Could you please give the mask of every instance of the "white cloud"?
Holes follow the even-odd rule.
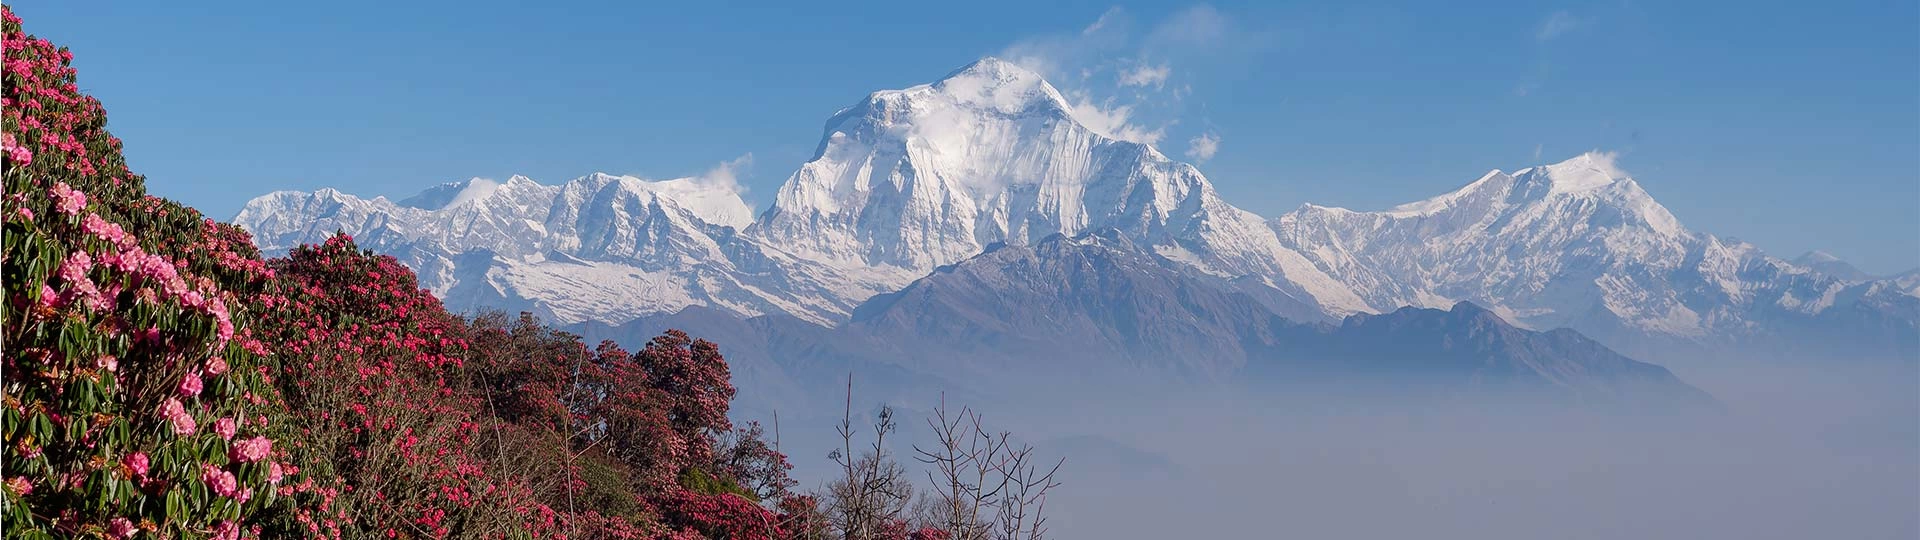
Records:
[[[1169,127],[1177,123],[1192,91],[1193,65],[1203,69],[1208,65],[1234,61],[1222,58],[1222,54],[1258,48],[1254,38],[1224,14],[1210,6],[1202,5],[1181,10],[1160,21],[1136,21],[1130,12],[1117,7],[1106,10],[1093,22],[1077,30],[1027,37],[1010,44],[997,56],[1041,74],[1067,97],[1076,120],[1111,138],[1157,145]],[[1177,80],[1175,64],[1181,65]]]
[[[1000,58],[1037,72],[1056,85],[1070,82],[1073,75],[1078,75],[1080,79],[1087,79],[1105,67],[1105,59],[1127,48],[1132,18],[1123,10],[1116,7],[1106,11],[1094,22],[1078,32],[1048,34],[1023,38],[1009,45],[998,54]]]
[[[1537,163],[1541,159],[1543,151],[1543,144],[1536,144],[1532,155],[1533,161]]]
[[[1130,105],[1115,105],[1111,99],[1098,104],[1083,94],[1072,96],[1073,106],[1071,113],[1076,120],[1099,134],[1114,139],[1152,145],[1156,144],[1164,137],[1165,127],[1148,128],[1129,122],[1134,113],[1134,107]]]
[[[1616,162],[1619,155],[1618,151],[1603,151],[1596,149],[1582,154],[1582,158],[1586,159],[1592,168],[1601,172],[1609,178],[1628,178],[1630,174],[1617,166]]]
[[[750,152],[734,159],[722,162],[695,178],[697,183],[709,186],[725,188],[744,195],[746,190],[745,186],[739,182],[739,178],[744,175],[745,171],[750,170],[753,160],[753,156]]]
[[[1212,158],[1218,151],[1221,139],[1216,133],[1207,132],[1188,140],[1188,149],[1185,154],[1189,158],[1202,163]]]
[[[1535,33],[1536,40],[1543,42],[1556,38],[1572,30],[1581,25],[1582,21],[1567,11],[1563,10],[1549,15],[1538,27]]]
[[[1196,75],[1226,64],[1238,69],[1266,45],[1266,35],[1249,29],[1212,6],[1202,5],[1182,9],[1162,19],[1142,21],[1123,8],[1107,9],[1085,27],[1019,39],[1002,50],[998,57],[1041,74],[1068,98],[1075,119],[1104,135],[1121,140],[1157,144],[1192,106],[1205,107],[1204,102],[1193,98]]]
[[[1090,35],[1096,33],[1105,28],[1110,24],[1125,17],[1125,14],[1121,7],[1115,6],[1110,8],[1099,17],[1095,22],[1091,24],[1082,31],[1082,35]]]
[[[1141,87],[1151,86],[1156,89],[1162,88],[1171,74],[1171,69],[1169,64],[1152,65],[1144,62],[1131,69],[1123,70],[1120,77],[1120,84],[1124,86]]]

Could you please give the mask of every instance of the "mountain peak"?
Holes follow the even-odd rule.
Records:
[[[986,56],[959,68],[942,77],[942,81],[958,78],[988,78],[996,80],[1012,81],[1019,80],[1042,80],[1041,76],[1036,72],[1008,61],[992,56]]]
[[[1072,110],[1063,95],[1036,72],[1007,61],[992,57],[985,57],[950,73],[926,88],[948,97],[957,104],[1009,114],[1017,114],[1039,108],[1064,112]],[[900,94],[913,94],[915,89],[907,89]]]
[[[1544,183],[1549,189],[1548,194],[1558,194],[1593,191],[1623,182],[1632,182],[1631,178],[1614,164],[1618,154],[1611,152],[1590,151],[1555,164],[1526,169],[1515,175],[1536,182]]]
[[[1873,279],[1875,276],[1858,268],[1838,257],[1821,250],[1812,250],[1790,261],[1794,265],[1810,269],[1814,271],[1844,280],[1853,281],[1863,281]]]
[[[753,220],[753,210],[744,200],[741,188],[728,173],[660,180],[652,180],[630,175],[618,175],[596,172],[570,182],[591,186],[596,189],[606,186],[617,186],[622,191],[671,199],[676,205],[689,211],[706,223],[743,228]]]
[[[1432,215],[1454,207],[1469,199],[1490,189],[1503,189],[1514,178],[1495,168],[1484,174],[1476,180],[1448,193],[1428,199],[1399,205],[1386,210],[1385,214],[1396,217],[1408,217]],[[1345,209],[1334,209],[1344,212],[1352,212]]]
[[[1450,311],[1458,314],[1469,315],[1484,313],[1491,313],[1491,311],[1471,301],[1462,300],[1453,305]]]
[[[443,183],[396,202],[399,206],[431,211],[437,211],[487,199],[504,187],[522,188],[538,184],[523,176],[515,175],[505,182],[501,182],[486,178],[474,177],[464,181]]]
[[[1822,250],[1811,250],[1793,260],[1793,262],[1802,264],[1838,262],[1842,259]]]

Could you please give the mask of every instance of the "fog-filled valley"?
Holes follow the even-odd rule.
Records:
[[[1920,531],[1913,509],[1920,504],[1920,406],[1911,390],[1914,366],[1836,368],[1838,358],[1807,364],[1676,371],[1718,397],[1723,408],[1682,411],[1569,409],[1519,398],[1453,405],[1413,402],[1367,388],[1108,389],[1059,380],[1048,399],[977,403],[988,421],[1065,460],[1062,485],[1049,503],[1057,538],[1177,538],[1210,537],[1420,538],[1909,538]],[[840,444],[831,430],[839,415],[804,417],[781,413],[782,444],[804,471]],[[894,451],[911,465],[912,443],[930,444],[925,424],[917,422],[939,398],[922,396],[897,403],[907,436]],[[855,386],[855,417],[873,412],[878,397]],[[800,475],[804,485],[825,480]]]

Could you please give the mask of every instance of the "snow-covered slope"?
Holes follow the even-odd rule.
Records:
[[[1837,257],[1824,251],[1814,250],[1806,253],[1792,260],[1791,263],[1834,277],[1854,281],[1869,281],[1876,279],[1874,275],[1868,273]]]
[[[748,234],[804,258],[857,268],[896,268],[913,277],[972,256],[998,241],[1022,246],[1054,234],[1074,235],[1095,228],[1112,228],[1158,253],[1221,276],[1273,276],[1272,285],[1289,297],[1341,316],[1366,308],[1366,304],[1298,254],[1282,246],[1262,218],[1224,202],[1197,168],[1166,157],[1150,145],[1116,139],[1079,120],[1061,93],[1033,72],[989,57],[954,72],[934,84],[877,93],[832,117],[816,155],[785,182],[773,207],[748,229]],[[886,283],[896,289],[907,282]]]
[[[457,309],[484,307],[533,310],[564,322],[591,320],[618,323],[649,313],[671,312],[695,305],[711,306],[740,314],[787,313],[825,323],[852,307],[836,299],[874,294],[840,272],[768,250],[738,236],[736,227],[749,223],[752,212],[732,186],[692,178],[650,182],[635,177],[594,174],[559,185],[543,185],[518,175],[502,183],[478,179],[438,186],[396,203],[383,197],[364,199],[327,189],[311,193],[280,191],[251,200],[233,221],[254,233],[256,243],[266,252],[282,252],[302,242],[314,242],[338,230],[351,234],[364,246],[394,255],[417,271],[422,283]]]
[[[1283,241],[1344,282],[1380,312],[1404,305],[1433,306],[1460,299],[1486,304],[1514,321],[1536,328],[1568,327],[1618,340],[1642,336],[1685,339],[1740,336],[1761,332],[1781,318],[1813,317],[1845,300],[1842,294],[1854,281],[1765,255],[1751,245],[1689,230],[1615,165],[1610,154],[1588,153],[1557,164],[1523,169],[1511,174],[1496,170],[1451,193],[1377,212],[1362,212],[1308,205],[1270,222]]]

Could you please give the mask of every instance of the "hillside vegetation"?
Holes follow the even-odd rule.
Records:
[[[795,492],[788,461],[755,424],[735,425],[727,414],[735,392],[718,345],[671,330],[632,352],[607,341],[593,347],[526,314],[453,315],[396,260],[360,248],[344,233],[271,259],[257,252],[245,231],[146,192],[142,177],[129,170],[99,101],[78,92],[70,52],[26,33],[10,7],[4,14],[4,288],[4,485],[0,522],[8,538],[728,538],[1039,538],[1044,529],[1036,507],[1052,477],[1023,459],[991,461],[1008,454],[943,454],[942,466],[1024,485],[1020,500],[1003,505],[976,484],[943,483],[933,511],[908,512],[910,489],[879,441],[856,457],[851,435],[841,465],[847,477],[820,495]],[[947,435],[986,438],[1007,452],[1007,437],[954,425]],[[1019,515],[995,522],[1000,507]]]

